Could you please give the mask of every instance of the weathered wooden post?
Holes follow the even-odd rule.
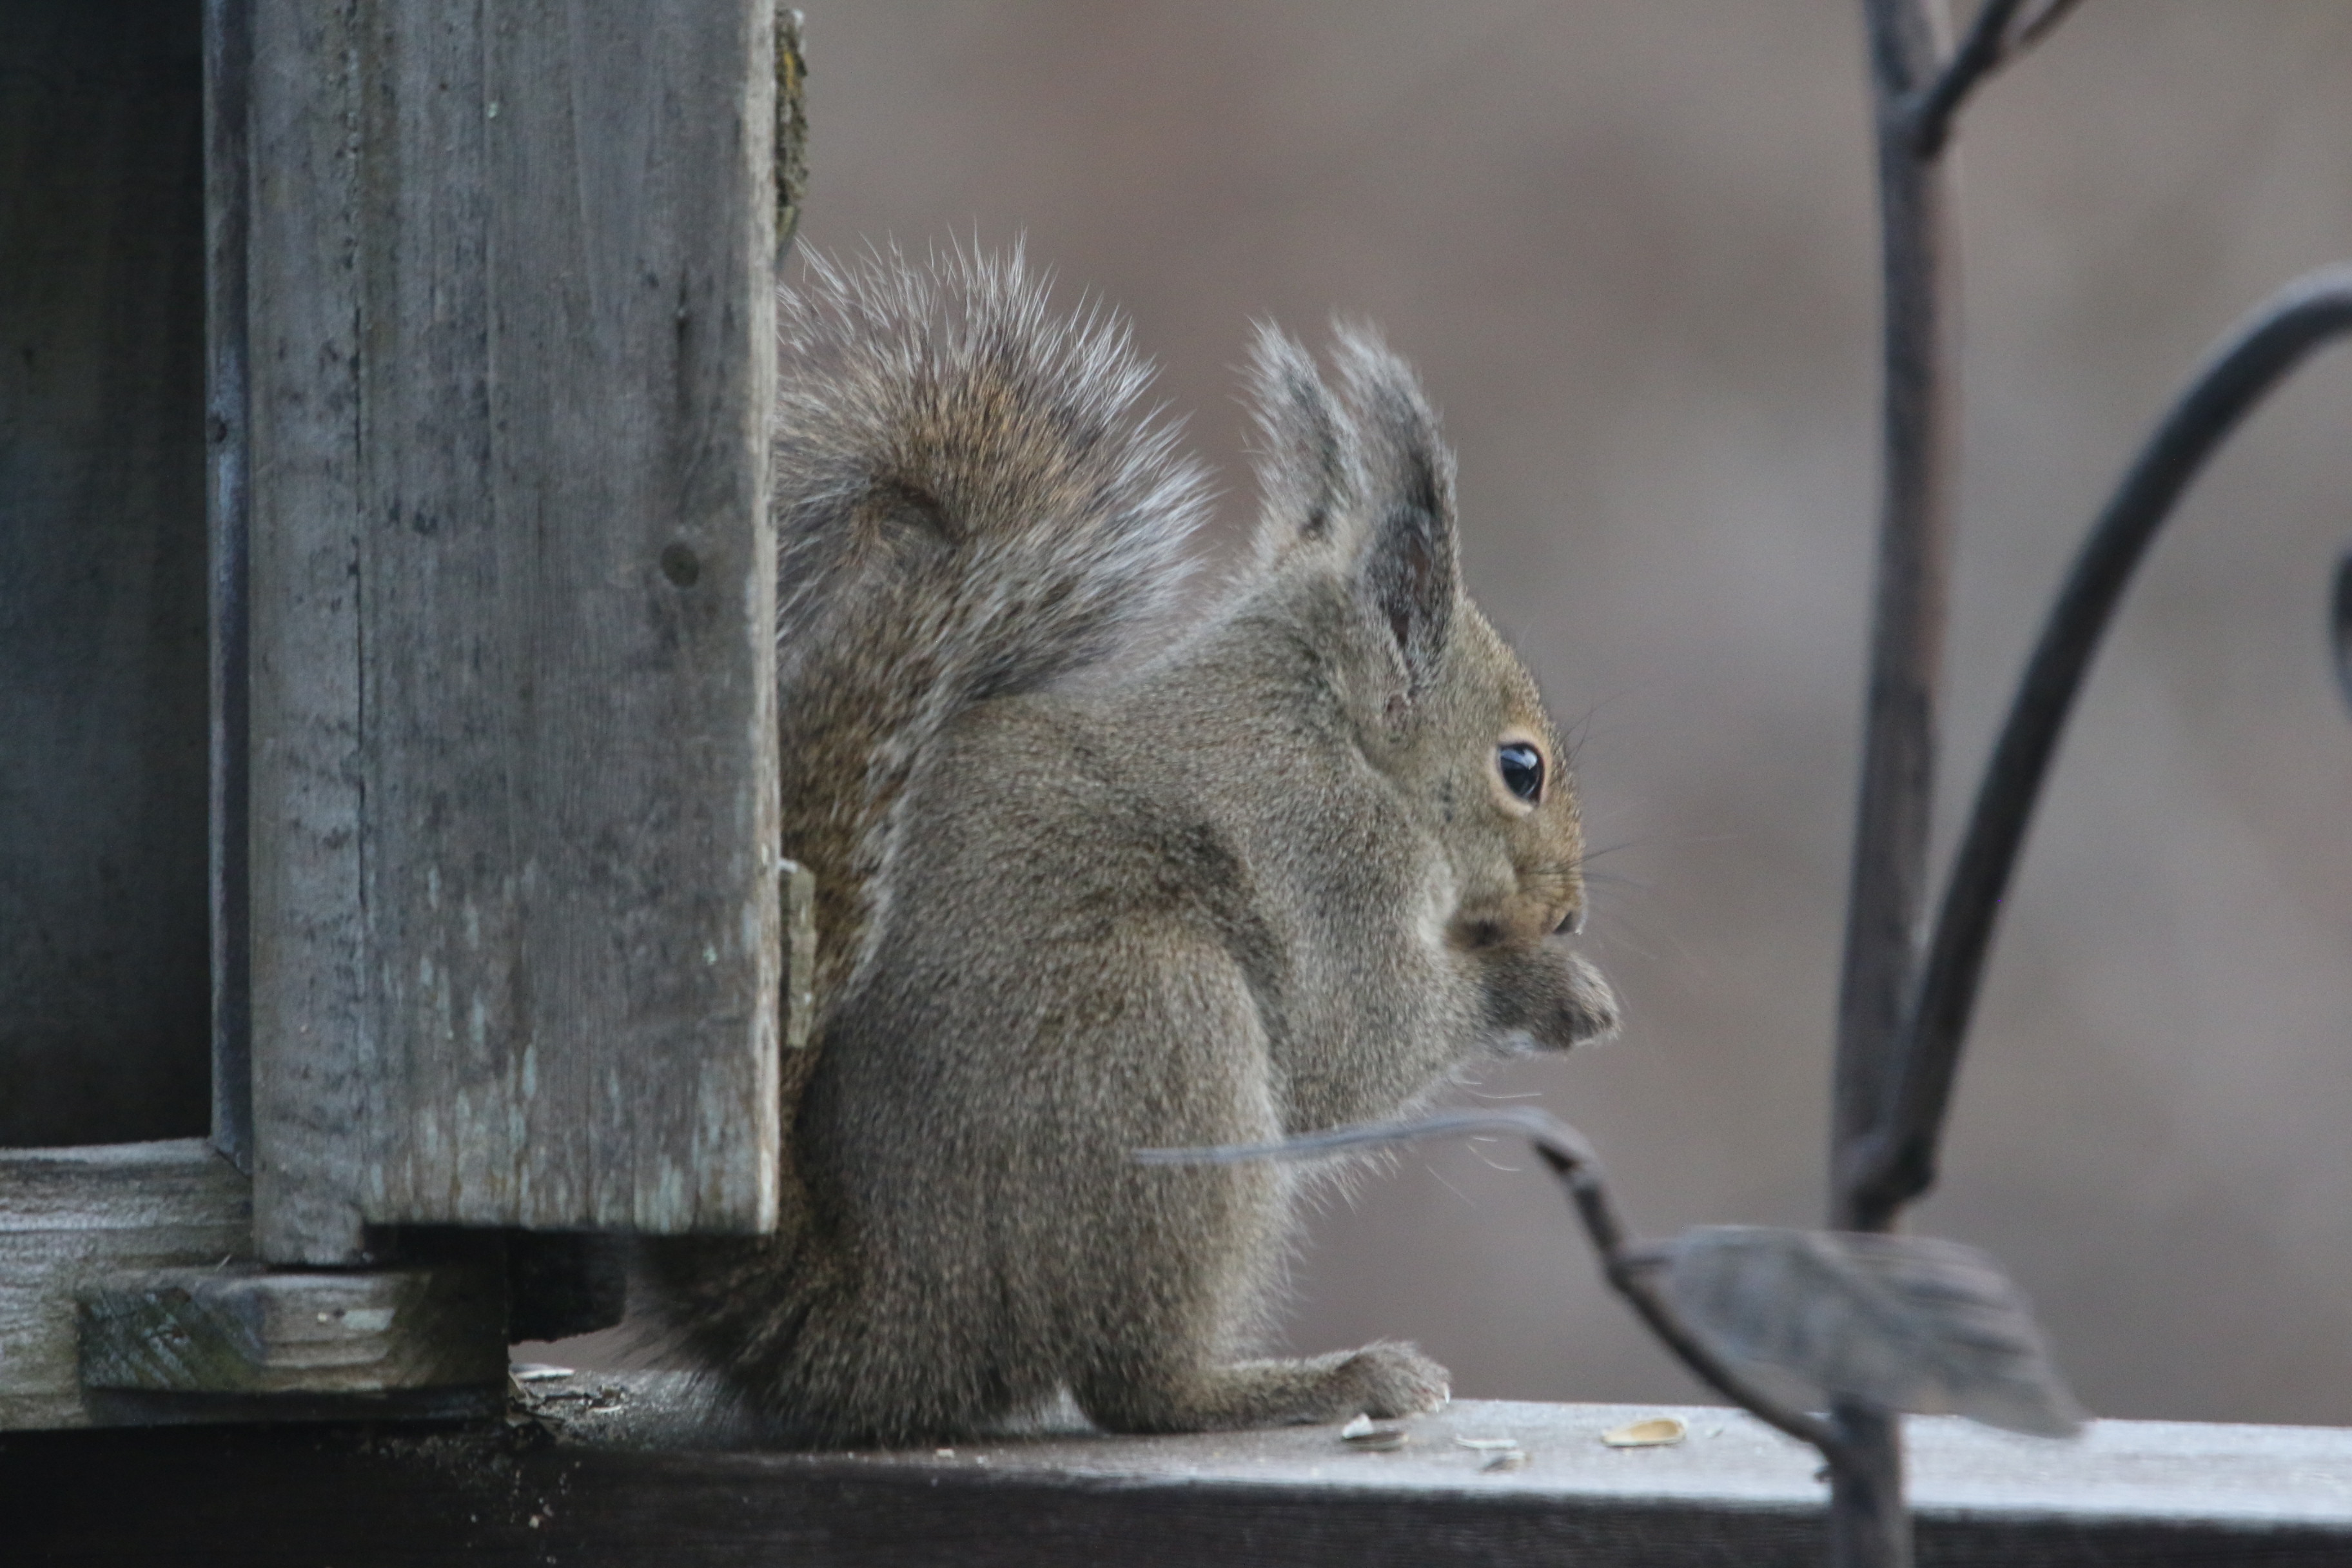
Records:
[[[253,1147],[257,1246],[270,1262],[348,1263],[366,1257],[368,1224],[758,1230],[775,1203],[778,941],[772,651],[774,547],[762,506],[772,357],[772,18],[767,5],[364,5],[342,12],[256,0],[252,18],[247,359],[250,379]]]
[[[96,510],[138,547],[93,561],[71,508],[11,512],[9,548],[76,561],[117,600],[123,572],[161,562],[182,578],[177,691],[191,737],[212,727],[210,813],[197,743],[187,745],[167,848],[195,868],[211,818],[210,919],[197,877],[157,923],[200,969],[211,932],[214,1156],[194,1142],[0,1156],[0,1328],[15,1336],[0,1376],[0,1426],[105,1417],[68,1382],[77,1298],[85,1381],[145,1394],[370,1393],[499,1378],[508,1324],[498,1251],[452,1232],[759,1231],[776,1215],[782,997],[772,638],[775,552],[765,508],[779,192],[779,87],[798,78],[772,0],[671,7],[575,0],[500,5],[215,0],[176,34],[188,121],[161,145],[188,219],[174,234],[184,435],[171,497],[150,486]],[[133,798],[165,774],[101,781],[46,735],[44,799]],[[59,27],[60,72],[101,69],[108,29]],[[103,371],[121,346],[95,309],[72,346]],[[94,847],[33,844],[11,827],[7,855],[69,868]],[[207,1016],[200,980],[179,1010],[200,1058]],[[72,907],[44,930],[99,930],[106,909]],[[154,682],[127,657],[122,678],[152,702]],[[182,1110],[203,1126],[201,1067]]]

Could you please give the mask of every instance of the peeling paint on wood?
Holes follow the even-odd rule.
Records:
[[[811,1041],[814,1011],[814,984],[816,971],[815,893],[814,874],[793,861],[782,862],[781,889],[787,959],[782,977],[784,1007],[782,1038],[786,1050],[806,1050]]]

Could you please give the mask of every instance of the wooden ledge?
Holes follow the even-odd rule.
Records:
[[[811,1454],[765,1451],[700,1411],[679,1376],[637,1373],[534,1381],[506,1421],[462,1426],[188,1427],[0,1435],[0,1514],[37,1563],[383,1564],[457,1560],[484,1564],[981,1564],[1529,1563],[1818,1563],[1822,1497],[1811,1454],[1738,1414],[1717,1409],[1466,1402],[1406,1424],[1411,1440],[1393,1453],[1350,1450],[1332,1427],[1142,1439],[1061,1435],[958,1444],[951,1452]],[[1922,1564],[2189,1563],[2337,1564],[2352,1559],[2352,1430],[2103,1422],[2074,1445],[2011,1437],[1945,1418],[1911,1424]],[[1673,1447],[1610,1449],[1599,1435],[1628,1420],[1679,1415],[1689,1435]],[[1524,1468],[1493,1471],[1456,1437],[1507,1437],[1529,1456]]]
[[[1815,1453],[1741,1412],[1717,1407],[1458,1401],[1437,1414],[1398,1423],[1409,1440],[1393,1452],[1354,1449],[1330,1426],[1136,1438],[1071,1433],[961,1443],[950,1448],[761,1457],[762,1460],[854,1475],[908,1474],[1083,1484],[1285,1487],[1404,1495],[1534,1498],[1669,1507],[1689,1503],[1811,1513],[1827,1496]],[[2352,1429],[2143,1421],[2098,1421],[2074,1442],[2019,1436],[1950,1416],[1907,1420],[1913,1504],[1924,1518],[2029,1517],[2087,1525],[2114,1520],[2260,1530],[2288,1523],[2336,1530],[2352,1542]],[[561,1377],[524,1384],[524,1401],[562,1446],[608,1449],[686,1448],[750,1454],[757,1442],[705,1413],[685,1377],[656,1373]],[[1687,1435],[1671,1447],[1611,1447],[1601,1435],[1656,1415],[1680,1418]],[[1508,1436],[1528,1457],[1523,1468],[1487,1471],[1488,1442]]]

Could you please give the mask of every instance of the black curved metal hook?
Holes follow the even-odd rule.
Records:
[[[2215,450],[2252,408],[2314,350],[2352,330],[2352,267],[2334,267],[2306,275],[2285,287],[2228,334],[2142,448],[2088,534],[2051,610],[1985,772],[1945,893],[1917,987],[1900,1032],[1879,1132],[1858,1147],[1853,1191],[1864,1214],[1889,1216],[1933,1185],[1937,1148],[1964,1039],[2002,900],[2065,721],[2120,596],[2156,532]],[[2332,618],[2338,672],[2352,700],[2352,557],[2336,577]]]
[[[2352,552],[2347,552],[2339,563],[2334,581],[2330,616],[2330,637],[2336,676],[2347,706],[2352,708]]]

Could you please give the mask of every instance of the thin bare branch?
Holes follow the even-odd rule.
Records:
[[[1943,900],[1916,999],[1906,1015],[1883,1134],[1853,1146],[1857,1166],[1844,1173],[1864,1228],[1878,1228],[1934,1183],[1937,1152],[1978,986],[2013,867],[2066,719],[2115,607],[2156,532],[2215,451],[2250,411],[2315,349],[2352,331],[2352,267],[2316,271],[2287,286],[2231,331],[2141,448],[2086,539],[2046,620],[1987,769]],[[2339,659],[2345,659],[2352,584],[2339,577],[2336,596]]]
[[[1524,1136],[1566,1188],[1611,1284],[1673,1353],[1700,1380],[1770,1426],[1817,1448],[1835,1470],[1851,1464],[1843,1445],[1828,1421],[1785,1406],[1741,1376],[1709,1349],[1657,1287],[1654,1275],[1659,1256],[1633,1240],[1615,1208],[1600,1160],[1590,1141],[1571,1126],[1531,1106],[1502,1110],[1441,1112],[1409,1122],[1364,1124],[1266,1144],[1139,1150],[1133,1156],[1139,1163],[1232,1163],[1255,1160],[1304,1160],[1353,1149],[1389,1146],[1439,1137],[1491,1134]]]
[[[1985,0],[1969,29],[1935,80],[1905,106],[1911,149],[1919,159],[1934,159],[1941,154],[1960,106],[1981,83],[2049,35],[2077,0],[2044,0],[2029,11],[2025,0]]]

